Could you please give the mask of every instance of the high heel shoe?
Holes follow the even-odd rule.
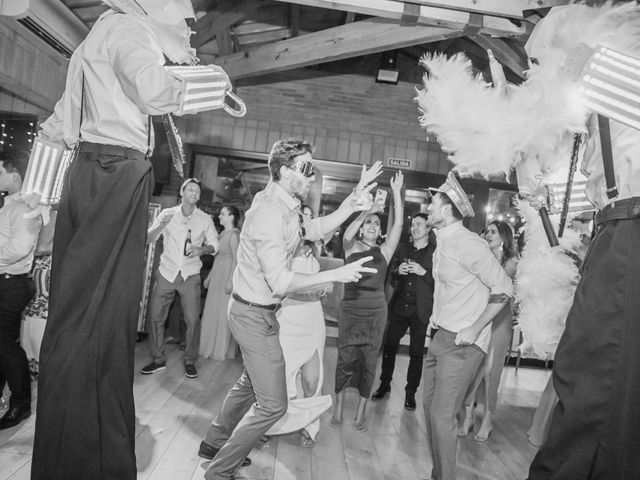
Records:
[[[333,415],[330,421],[330,426],[335,429],[341,429],[343,424],[343,423],[342,419],[336,419]]]
[[[309,433],[305,430],[307,429],[303,429],[299,431],[298,432],[298,433],[300,441],[300,445],[303,447],[308,448],[312,448],[315,444],[315,440],[310,437]]]
[[[473,430],[474,425],[475,421],[474,414],[474,405],[465,406],[465,415],[463,420],[461,424],[459,424],[457,435],[461,437],[465,436]]]
[[[489,412],[486,412],[481,424],[481,426],[477,433],[474,437],[474,441],[479,442],[485,442],[487,441],[492,430],[493,425],[492,422],[491,417]]]
[[[354,429],[361,432],[366,432],[368,429],[366,422],[367,421],[363,418],[362,422],[357,422],[359,421],[354,420]]]

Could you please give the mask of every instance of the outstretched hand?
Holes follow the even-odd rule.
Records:
[[[364,211],[368,210],[372,207],[373,203],[373,196],[370,191],[378,184],[374,182],[362,189],[355,188],[352,194],[347,199],[352,208],[357,211]]]
[[[376,273],[378,269],[363,266],[363,264],[373,259],[373,256],[367,256],[363,258],[335,269],[336,277],[335,282],[345,283],[356,282],[361,279],[363,273]]]
[[[356,188],[360,189],[364,188],[381,174],[382,170],[382,161],[377,161],[368,169],[363,163],[360,179]]]
[[[394,192],[398,192],[402,189],[404,179],[402,171],[398,171],[392,179],[391,178],[390,185],[391,187]]]

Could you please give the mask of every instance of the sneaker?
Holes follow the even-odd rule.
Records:
[[[154,361],[149,364],[143,368],[141,370],[141,374],[147,375],[150,374],[163,370],[167,367],[165,363],[157,363]]]
[[[189,378],[197,378],[198,376],[197,370],[193,364],[185,364],[185,376]]]

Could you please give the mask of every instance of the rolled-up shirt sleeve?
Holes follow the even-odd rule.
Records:
[[[285,242],[283,217],[279,213],[273,214],[265,209],[257,214],[253,222],[250,235],[256,248],[256,254],[266,281],[273,294],[279,296],[284,296],[295,274],[290,269]]]
[[[324,239],[323,221],[322,217],[311,219],[305,216],[303,224],[306,231],[305,234],[305,239],[313,241]]]
[[[0,245],[0,268],[4,268],[9,267],[26,258],[34,250],[40,228],[42,224],[41,217],[31,218],[25,218],[21,213],[29,210],[25,209],[19,211],[20,214],[16,216],[11,237],[6,241]]]
[[[479,238],[475,243],[470,244],[468,249],[460,253],[460,261],[469,271],[477,276],[490,290],[490,295],[505,295],[512,298],[514,294],[513,282],[512,281],[491,251],[486,242]]]

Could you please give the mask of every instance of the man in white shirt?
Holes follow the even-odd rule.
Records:
[[[40,214],[32,218],[29,214],[32,209],[19,195],[22,184],[19,162],[0,157],[0,191],[9,192],[4,205],[0,210],[0,395],[6,382],[11,392],[9,408],[0,420],[0,430],[14,427],[31,414],[31,384],[26,354],[19,342],[22,316],[22,312],[33,296],[31,281],[28,275],[33,261],[36,242],[42,223]]]
[[[165,70],[165,56],[177,64],[195,64],[197,59],[189,43],[189,30],[184,18],[195,17],[190,0],[103,0],[111,8],[100,16],[70,59],[64,94],[56,105],[53,115],[43,123],[41,135],[51,141],[79,147],[65,177],[56,224],[52,262],[49,314],[41,350],[32,480],[134,480],[136,476],[135,445],[135,413],[133,386],[136,327],[143,285],[144,254],[148,225],[148,207],[153,181],[149,156],[154,142],[150,116],[183,111],[186,86]]]
[[[180,191],[182,198],[180,205],[162,211],[148,231],[148,242],[155,242],[162,234],[164,248],[157,271],[151,299],[149,317],[149,348],[153,361],[141,370],[141,374],[150,374],[165,369],[166,361],[164,347],[165,320],[176,293],[180,296],[184,318],[187,326],[184,357],[185,375],[189,378],[197,378],[195,364],[198,354],[199,343],[201,290],[200,268],[203,266],[199,256],[214,253],[218,248],[218,236],[211,216],[195,207],[200,198],[201,188],[200,182],[193,177],[183,181]],[[218,308],[226,308],[225,304]]]
[[[424,366],[424,407],[427,424],[427,437],[433,457],[433,480],[455,480],[457,440],[457,426],[456,415],[462,404],[464,396],[486,353],[491,333],[491,321],[513,294],[512,283],[484,240],[464,227],[462,221],[465,216],[474,216],[473,207],[451,171],[445,183],[437,189],[429,189],[436,192],[428,208],[430,224],[436,229],[437,245],[433,258],[433,275],[435,283],[433,312],[430,320],[433,327],[438,328],[426,356]]]

